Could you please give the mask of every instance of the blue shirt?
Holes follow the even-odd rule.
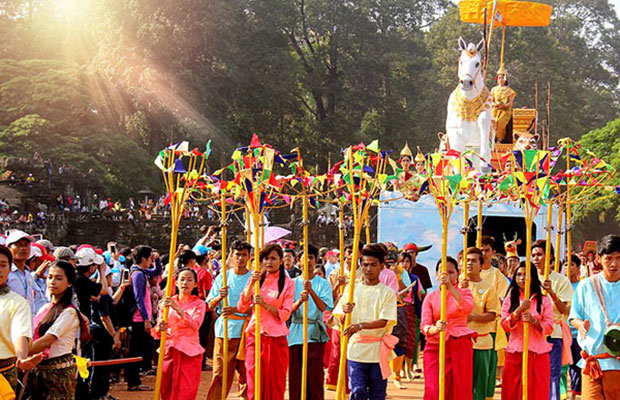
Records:
[[[320,341],[316,339],[318,333],[317,329],[325,329],[323,318],[323,313],[317,307],[311,295],[309,296],[308,305],[308,342],[325,342],[330,339]],[[291,315],[290,331],[287,337],[289,346],[298,345],[303,344],[303,312],[304,306],[302,305],[296,312]],[[331,286],[327,280],[315,275],[311,280],[311,285],[313,290],[324,303],[326,307],[326,311],[331,311],[334,306]],[[295,294],[294,301],[300,300],[304,280],[302,275],[294,279],[295,285]]]
[[[7,283],[11,290],[23,297],[27,300],[31,308],[32,314],[35,315],[37,310],[35,303],[35,286],[34,279],[29,268],[26,265],[23,272],[20,270],[13,263],[8,279]]]
[[[572,326],[573,325],[569,323],[570,330],[573,338],[577,338],[578,332],[578,330]],[[575,293],[576,293],[578,285],[579,285],[580,281],[574,283],[572,283],[573,291]]]
[[[228,293],[227,300],[229,306],[236,306],[240,300],[241,294],[245,287],[251,276],[251,270],[243,275],[238,275],[234,273],[234,269],[227,270],[227,279]],[[241,338],[243,326],[245,321],[241,319],[234,319],[228,318],[228,338]],[[218,305],[215,310],[220,316],[216,319],[214,328],[216,337],[223,338],[224,334],[224,318],[220,315],[223,307],[223,300]],[[207,303],[217,297],[223,285],[223,278],[221,273],[214,280],[212,286],[206,299]],[[244,317],[245,314],[237,313],[238,316]]]
[[[329,277],[331,273],[335,270],[340,268],[340,266],[339,262],[332,264],[328,262],[327,262],[324,264],[325,274],[326,277]]]
[[[585,338],[580,335],[577,336],[578,344],[590,355],[598,355],[606,352],[603,346],[603,335],[607,327],[605,322],[605,318],[602,307],[596,295],[591,282],[592,277],[581,281],[576,290],[573,297],[571,311],[569,317],[569,321],[573,319],[590,320],[590,328]],[[609,282],[604,278],[602,273],[599,274],[604,298],[608,315],[612,323],[620,323],[620,308],[615,305],[614,301],[620,298],[620,281],[614,282]],[[620,361],[616,359],[600,359],[599,363],[603,371],[610,370],[620,370]],[[585,363],[582,359],[578,364],[582,369],[585,365]]]

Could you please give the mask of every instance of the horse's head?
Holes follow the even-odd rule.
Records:
[[[476,46],[472,43],[466,44],[466,43],[461,36],[459,39],[459,48],[461,52],[459,59],[458,72],[458,76],[461,87],[462,90],[467,91],[474,89],[475,80],[482,78],[482,68],[483,66],[481,53],[485,45],[483,38]]]

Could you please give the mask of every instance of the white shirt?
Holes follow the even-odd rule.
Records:
[[[50,348],[50,353],[49,358],[58,357],[72,352],[79,327],[79,321],[76,309],[69,307],[62,312],[46,333],[50,334],[56,337],[57,339]]]

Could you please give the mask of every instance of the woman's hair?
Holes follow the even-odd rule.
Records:
[[[178,262],[179,264],[179,268],[182,269],[187,266],[190,262],[192,260],[197,260],[197,258],[196,253],[190,250],[183,250],[179,256]]]
[[[187,272],[185,271],[191,272],[194,278],[194,280],[197,284],[198,280],[198,276],[197,273],[193,269],[187,268],[184,267],[179,269],[176,274],[177,278],[183,272]]]
[[[283,250],[281,246],[277,244],[267,244],[261,251],[259,255],[259,259],[261,262],[270,254],[275,251],[280,259],[279,273],[278,282],[278,297],[280,296],[284,288],[286,276],[284,265],[282,261],[283,257]],[[260,287],[264,282],[266,273],[262,273],[260,281]]]
[[[412,263],[412,258],[410,254],[406,252],[403,252],[399,254],[397,262],[398,261],[399,263],[407,259],[411,265]]]
[[[512,279],[506,293],[510,296],[510,306],[509,311],[512,312],[517,309],[520,303],[519,294],[520,296],[520,289],[516,281],[516,277],[519,269],[526,268],[526,262],[523,260],[513,273]],[[537,306],[537,310],[540,314],[543,298],[541,284],[536,267],[532,262],[530,266],[531,271],[530,290],[530,295],[536,295]]]
[[[448,256],[447,259],[447,263],[451,263],[455,267],[457,275],[459,274],[459,269],[457,261],[452,257]],[[440,269],[441,265],[441,259],[437,261],[436,267],[436,271],[437,273]]]
[[[36,327],[38,336],[42,338],[45,334],[64,310],[69,307],[72,307],[73,292],[73,284],[75,283],[76,273],[73,265],[65,261],[56,261],[51,267],[51,268],[55,267],[63,270],[68,282],[72,286],[68,286],[60,298],[50,309],[40,323],[38,327]],[[77,314],[81,324],[83,323],[81,313],[76,309]]]

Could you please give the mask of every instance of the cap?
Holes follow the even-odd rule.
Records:
[[[43,261],[48,261],[53,262],[55,259],[52,255],[48,254],[47,250],[41,244],[37,243],[31,243],[30,258],[39,258]]]
[[[334,249],[326,252],[325,257],[330,257],[334,256],[334,257],[339,255],[340,254],[338,250]]]
[[[6,239],[6,245],[9,246],[23,239],[27,239],[30,242],[34,242],[34,238],[25,232],[24,232],[20,230],[14,230],[10,232]]]
[[[197,256],[201,256],[206,255],[210,250],[211,252],[212,248],[204,246],[204,245],[199,244],[195,246],[194,247],[192,250]]]
[[[78,260],[77,266],[85,266],[94,264],[101,265],[104,261],[103,257],[97,254],[96,254],[95,250],[91,247],[83,247],[75,253],[75,256]]]
[[[46,239],[42,239],[35,242],[43,246],[46,250],[49,253],[53,252],[55,248],[54,247],[51,241],[50,241]]]
[[[69,247],[59,246],[61,247],[58,247],[54,250],[53,255],[56,259],[61,260],[68,261],[72,259],[76,259],[75,254]]]
[[[402,251],[408,251],[412,250],[416,252],[417,253],[429,250],[432,246],[433,245],[422,246],[418,246],[414,243],[408,243],[403,247]]]

